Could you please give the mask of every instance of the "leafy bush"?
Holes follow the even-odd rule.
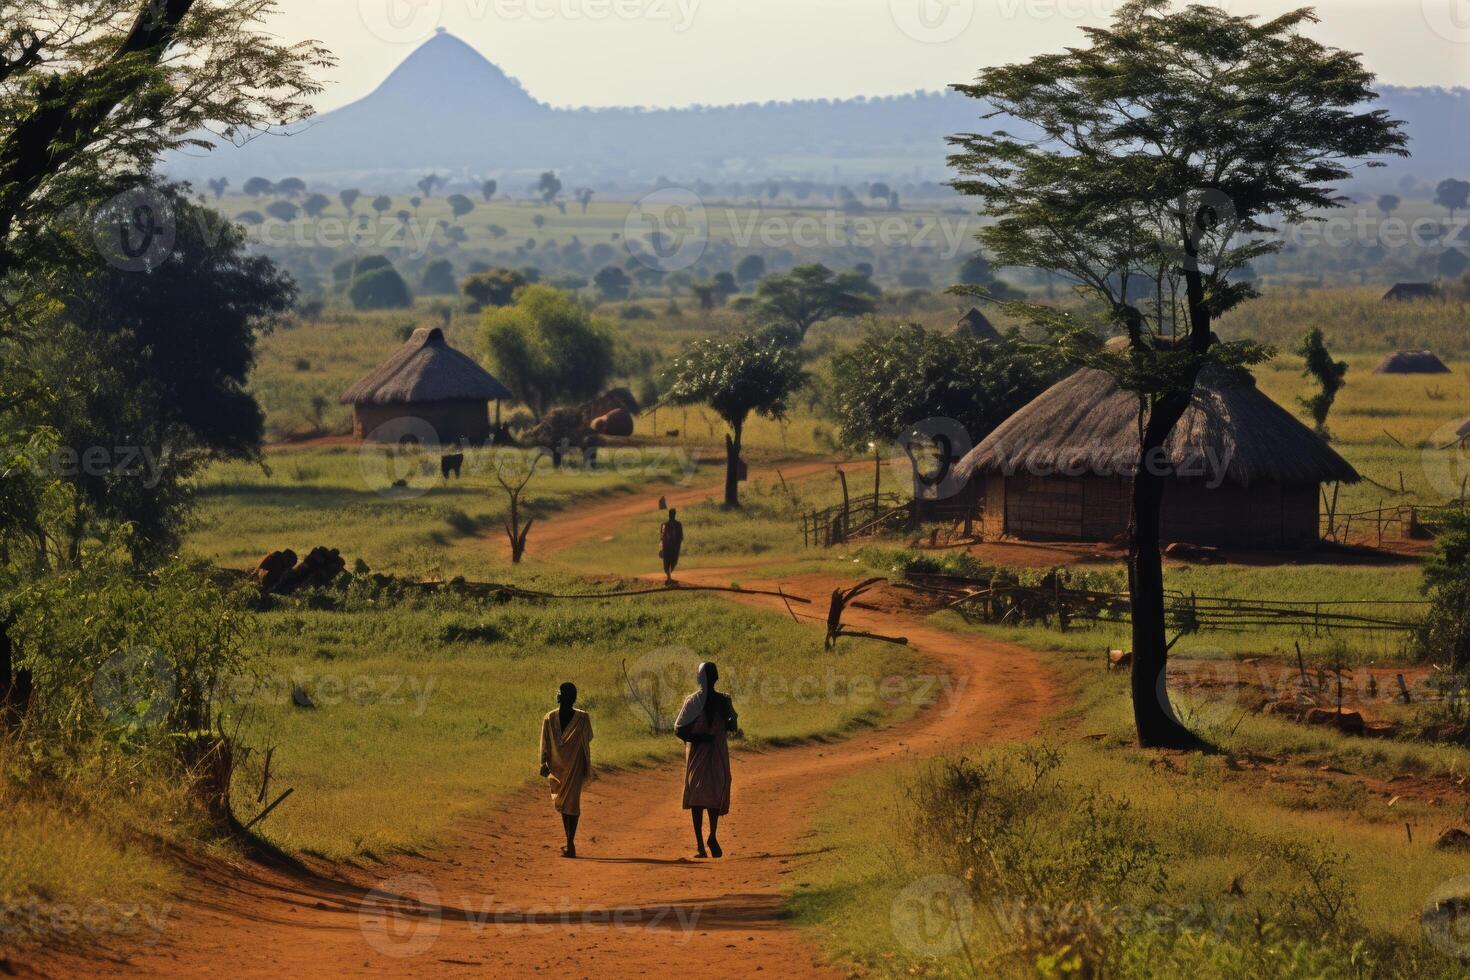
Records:
[[[407,287],[398,272],[390,267],[375,269],[358,275],[354,278],[348,291],[349,298],[356,309],[361,310],[408,308],[413,303]]]
[[[1422,658],[1450,664],[1456,672],[1470,668],[1470,563],[1470,509],[1450,512],[1434,554],[1425,566],[1423,591],[1431,600],[1430,611],[1418,635],[1418,646]]]

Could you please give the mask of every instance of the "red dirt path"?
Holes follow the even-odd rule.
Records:
[[[515,976],[541,972],[559,977],[641,977],[689,972],[711,977],[840,976],[785,920],[784,897],[814,860],[842,859],[813,852],[809,828],[834,780],[869,772],[876,764],[954,751],[979,742],[1027,737],[1063,703],[1060,687],[1031,651],[993,641],[960,637],[908,620],[900,613],[858,608],[847,615],[850,624],[881,633],[902,633],[954,691],[908,721],[841,741],[734,754],[734,807],[720,827],[727,856],[719,861],[691,861],[688,816],[678,807],[683,768],[677,763],[604,774],[585,790],[578,861],[556,858],[557,826],[544,789],[535,787],[488,806],[432,854],[398,858],[366,871],[333,866],[314,878],[263,867],[210,865],[197,869],[159,943],[106,960],[67,957],[30,965],[48,974],[183,976],[470,975]],[[543,556],[647,511],[649,496],[611,500],[548,519],[537,538]],[[810,576],[783,580],[783,589],[816,600],[797,614],[815,621],[837,579]],[[757,583],[758,568],[680,571],[681,581]],[[664,493],[673,504],[701,500],[718,490],[706,486]],[[385,892],[413,895],[417,902],[400,903],[366,891],[386,879]],[[780,600],[740,595],[739,600],[785,612]],[[788,479],[829,465],[808,464],[785,471]]]

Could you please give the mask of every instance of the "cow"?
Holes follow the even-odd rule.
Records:
[[[441,456],[441,474],[443,479],[447,481],[451,473],[456,479],[460,478],[465,454],[461,452]]]

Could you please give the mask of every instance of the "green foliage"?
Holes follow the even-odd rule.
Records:
[[[1322,330],[1314,327],[1304,338],[1296,351],[1305,361],[1303,375],[1315,379],[1320,386],[1320,392],[1312,397],[1299,400],[1312,416],[1319,434],[1326,436],[1326,421],[1337,394],[1345,384],[1345,378],[1348,368],[1347,363],[1333,360],[1326,347]]]
[[[597,272],[593,278],[593,282],[603,299],[613,301],[622,300],[628,297],[632,281],[623,270],[615,266],[606,266]]]
[[[883,323],[870,326],[859,344],[836,354],[831,358],[828,409],[840,425],[843,445],[858,450],[870,442],[886,443],[903,439],[909,428],[927,419],[943,418],[957,421],[976,443],[1055,380],[1055,358],[1040,357],[1034,348],[1009,341],[998,343],[980,341],[967,334],[930,332],[915,324]]]
[[[407,286],[397,271],[391,267],[378,268],[355,275],[348,289],[348,296],[355,309],[362,310],[395,309],[409,308],[413,303]]]
[[[83,539],[98,522],[131,525],[130,546],[138,560],[156,560],[176,549],[188,515],[192,479],[210,458],[254,459],[263,439],[265,416],[247,387],[259,337],[290,309],[295,297],[295,285],[266,258],[250,255],[239,228],[169,187],[154,192],[167,200],[178,222],[173,247],[147,274],[121,269],[93,254],[89,263],[56,271],[51,286],[59,305],[27,347],[24,370],[45,386],[51,396],[12,421],[24,428],[45,428],[57,434],[56,454],[34,463],[62,478],[75,492],[70,520],[42,534],[39,524],[27,522],[32,553],[45,564],[74,564]],[[208,311],[209,329],[200,330],[201,311]],[[6,358],[11,372],[23,363]]]
[[[741,259],[735,269],[735,277],[740,284],[748,286],[755,283],[766,275],[766,261],[760,254],[750,254]]]
[[[36,236],[54,230],[52,218],[93,200],[117,173],[148,174],[161,152],[181,148],[211,148],[206,130],[232,139],[261,126],[290,124],[309,115],[308,98],[322,90],[313,74],[333,64],[330,55],[319,45],[283,43],[265,28],[278,12],[273,0],[242,4],[159,4],[137,0],[86,0],[61,6],[35,0],[23,0],[5,6],[6,52],[0,82],[0,277],[41,253]]]
[[[476,312],[485,307],[507,306],[514,302],[517,291],[529,283],[523,272],[512,269],[499,267],[471,275],[461,284],[462,291],[471,302],[472,312]]]
[[[1422,658],[1450,665],[1457,672],[1470,668],[1470,510],[1461,507],[1448,515],[1435,549],[1424,570],[1423,591],[1431,600],[1430,611],[1419,634],[1418,645]]]
[[[602,392],[614,368],[614,346],[611,330],[569,295],[547,286],[533,285],[522,289],[513,306],[485,309],[481,322],[481,345],[491,369],[539,418],[558,402],[587,400]]]
[[[673,405],[708,404],[730,427],[738,438],[751,412],[770,418],[784,417],[790,399],[806,380],[796,353],[773,338],[748,335],[729,337],[712,337],[692,343],[673,359],[668,370],[664,402]]]
[[[421,292],[428,294],[451,294],[458,291],[452,263],[446,259],[439,259],[430,262],[425,268],[421,282]]]
[[[787,342],[799,344],[816,323],[835,317],[857,317],[874,311],[873,286],[867,278],[858,273],[836,274],[821,263],[795,267],[787,274],[769,276],[761,280],[755,291],[753,308],[756,316],[776,330]]]
[[[1436,187],[1434,197],[1434,203],[1447,209],[1452,220],[1457,210],[1463,210],[1470,206],[1470,182],[1454,178],[1447,178],[1439,183]]]
[[[1351,175],[1344,161],[1381,154],[1405,155],[1405,137],[1380,110],[1356,111],[1373,100],[1372,78],[1354,55],[1315,43],[1299,31],[1314,15],[1306,9],[1263,22],[1200,4],[1177,8],[1170,0],[1130,0],[1118,9],[1109,28],[1088,30],[1089,46],[982,71],[977,82],[955,87],[1042,134],[968,133],[952,137],[958,190],[979,198],[994,221],[979,233],[989,252],[1002,265],[1029,266],[1059,273],[1107,309],[1111,331],[1128,331],[1140,353],[1122,374],[1145,394],[1183,397],[1208,350],[1211,321],[1256,295],[1254,287],[1234,274],[1281,245],[1268,237],[1267,219],[1293,221],[1342,203],[1329,184]],[[1138,339],[1148,333],[1163,337],[1190,335],[1194,363],[1150,365],[1152,346]],[[1055,312],[1031,310],[1031,316],[1054,322]]]
[[[94,739],[171,751],[171,738],[218,730],[235,695],[249,694],[252,667],[250,618],[242,593],[225,592],[199,570],[172,562],[143,577],[102,558],[61,574],[12,584],[2,600],[18,665],[33,671],[36,695],[27,720],[27,736],[76,753]]]

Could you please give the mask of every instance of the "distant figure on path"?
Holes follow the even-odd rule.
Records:
[[[574,684],[568,682],[561,685],[557,696],[558,708],[548,713],[543,720],[540,742],[540,776],[549,778],[553,791],[553,805],[562,816],[566,840],[562,855],[569,858],[576,858],[575,839],[580,813],[580,798],[583,785],[590,773],[590,743],[593,737],[589,713],[575,708],[577,690]]]
[[[729,696],[714,689],[719,676],[715,663],[701,663],[698,672],[699,690],[684,700],[676,720],[675,733],[686,745],[686,776],[682,807],[691,811],[696,841],[696,858],[706,858],[706,841],[703,835],[703,815],[708,810],[709,818],[708,854],[718,859],[724,855],[717,838],[718,818],[729,811],[731,784],[728,744],[728,734],[738,732],[738,719]]]
[[[683,526],[677,519],[675,509],[668,509],[668,520],[661,525],[659,539],[659,554],[662,560],[667,585],[673,584],[672,574],[678,564],[683,538]]]

